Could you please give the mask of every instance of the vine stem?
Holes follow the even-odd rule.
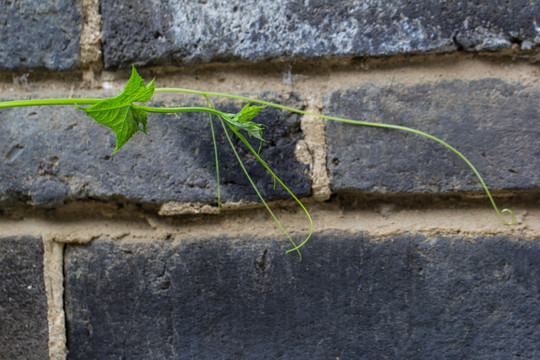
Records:
[[[0,109],[5,108],[23,107],[32,106],[49,106],[54,105],[58,106],[73,105],[92,105],[103,101],[103,99],[85,98],[71,99],[73,98],[60,98],[56,99],[35,99],[23,100],[0,102]],[[206,107],[178,107],[170,108],[152,107],[132,104],[131,107],[153,113],[167,113],[190,112],[204,112],[214,114],[219,116],[226,114],[220,111]]]
[[[189,89],[177,88],[156,88],[154,92],[175,92],[200,95],[207,97],[211,96],[228,98],[246,101],[270,106],[291,112],[320,118],[338,122],[364,126],[374,127],[397,130],[409,132],[431,139],[441,144],[459,156],[469,167],[477,177],[500,221],[505,225],[512,225],[515,221],[514,212],[507,208],[500,210],[496,204],[485,182],[479,172],[469,160],[459,151],[448,143],[441,139],[425,132],[409,127],[391,124],[379,123],[375,123],[366,121],[350,119],[309,112],[275,103],[254,98],[243,96],[217,92],[209,92]],[[512,219],[508,222],[504,220],[502,213],[509,213]]]
[[[515,221],[514,214],[510,209],[506,209],[499,210],[485,182],[480,174],[468,159],[458,150],[446,142],[434,136],[419,130],[403,126],[397,125],[364,121],[331,116],[316,113],[308,112],[279,104],[254,98],[243,96],[217,92],[211,92],[179,88],[156,88],[154,92],[174,92],[200,95],[206,97],[211,96],[235,99],[271,106],[280,109],[296,113],[344,123],[404,131],[412,133],[428,138],[437,142],[449,149],[461,158],[475,174],[488,197],[492,206],[501,222],[505,225],[512,225]],[[67,98],[62,99],[35,99],[0,102],[0,109],[5,108],[32,106],[57,105],[89,105],[96,104],[104,99],[84,98],[77,99]],[[206,107],[188,107],[166,108],[151,107],[133,104],[132,106],[148,112],[157,113],[190,112],[205,112],[220,116],[228,115],[217,110]],[[502,213],[509,213],[512,219],[508,222],[504,220]]]
[[[66,99],[59,98],[61,99],[38,99],[22,100],[12,101],[0,102],[0,109],[5,108],[19,107],[30,106],[37,106],[60,105],[89,105],[96,104],[104,99],[91,99],[93,98],[78,99],[64,98]]]

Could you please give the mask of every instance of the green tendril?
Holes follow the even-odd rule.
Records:
[[[313,232],[313,222],[311,217],[308,211],[300,200],[296,196],[283,182],[269,167],[266,163],[256,152],[243,135],[235,130],[231,126],[231,129],[235,134],[245,145],[263,166],[273,177],[287,192],[297,203],[301,207],[308,219],[310,225],[310,229],[309,233],[305,239],[298,246],[291,240],[295,247],[286,251],[288,253],[293,251],[297,251],[301,247],[309,240]]]
[[[383,123],[377,123],[331,116],[316,113],[308,112],[279,104],[254,98],[217,92],[210,92],[178,88],[156,88],[154,92],[174,92],[203,95],[204,96],[212,96],[236,99],[268,106],[304,115],[307,115],[332,121],[357,125],[390,129],[410,132],[433,140],[441,144],[456,154],[467,164],[477,177],[483,189],[488,197],[493,208],[502,224],[507,225],[512,225],[515,221],[515,217],[513,211],[506,208],[500,211],[481,175],[468,159],[463,154],[446,142],[432,135],[419,130],[403,126]],[[504,220],[502,213],[508,213],[512,216],[510,221]]]
[[[209,113],[209,119],[211,131],[212,141],[213,139],[213,145],[215,157],[216,170],[217,186],[217,197],[218,209],[221,210],[222,208],[221,200],[220,185],[219,163],[218,156],[217,142],[216,140],[214,128],[213,126],[212,115],[213,114]],[[215,107],[211,100],[206,96],[204,96],[210,109],[215,109]]]
[[[236,150],[225,125],[225,121],[220,117],[220,121],[228,141],[233,151],[236,158],[249,182],[266,209],[280,229],[289,240],[293,244],[294,248],[287,251],[287,253],[291,251],[296,251],[299,257],[299,261],[302,261],[302,257],[301,253],[299,249],[303,244],[297,245],[285,228],[283,226],[271,209],[265,200],[250,176],[245,167],[241,159]],[[249,145],[250,151],[253,150],[249,144],[242,135],[237,132],[231,125],[227,123],[229,127],[244,143]],[[261,159],[261,164],[266,164]],[[304,243],[308,240],[306,239]]]

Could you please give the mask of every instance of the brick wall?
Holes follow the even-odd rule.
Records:
[[[473,172],[459,157],[436,142],[406,132],[347,125],[267,107],[256,119],[267,125],[261,156],[304,203],[313,217],[315,234],[302,250],[303,261],[285,252],[291,245],[276,226],[241,171],[222,131],[217,133],[223,210],[218,210],[214,153],[207,114],[150,114],[147,137],[139,133],[114,156],[115,135],[72,106],[0,108],[0,358],[13,359],[475,359],[540,359],[540,129],[539,124],[540,76],[540,1],[495,1],[243,1],[55,0],[0,2],[0,101],[40,98],[102,98],[120,93],[134,64],[147,81],[155,77],[157,87],[179,87],[238,94],[265,99],[314,113],[413,127],[443,139],[465,154],[479,170],[498,203],[515,211],[516,224],[506,227],[499,221]],[[237,140],[236,146],[257,186],[296,241],[310,231],[304,214]],[[159,92],[151,101],[152,106],[205,106],[204,98]],[[217,109],[237,112],[246,102],[214,98]]]

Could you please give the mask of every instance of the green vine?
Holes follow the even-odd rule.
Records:
[[[0,102],[0,109],[27,106],[71,105],[75,105],[99,123],[112,129],[116,136],[116,147],[113,154],[117,152],[133,135],[140,131],[146,134],[147,118],[149,113],[206,112],[209,117],[214,149],[216,165],[218,207],[221,208],[220,182],[217,144],[212,120],[212,116],[217,117],[223,129],[229,144],[242,170],[265,207],[280,229],[293,245],[286,253],[296,251],[302,261],[300,249],[309,239],[313,232],[313,221],[308,211],[304,205],[271,169],[258,153],[249,143],[243,133],[264,142],[262,134],[265,126],[253,121],[257,114],[268,106],[287,111],[343,123],[405,131],[428,138],[441,144],[459,156],[471,169],[477,177],[500,221],[505,225],[512,225],[515,221],[513,212],[509,209],[499,210],[488,188],[479,172],[467,158],[455,148],[446,142],[432,135],[416,129],[398,125],[370,122],[337,117],[308,112],[279,104],[254,98],[224,93],[202,91],[179,88],[155,88],[153,79],[147,86],[133,66],[131,76],[122,92],[117,96],[105,99],[86,98],[82,99],[43,99]],[[270,208],[251,178],[233,144],[229,130],[241,141],[273,178],[275,183],[279,183],[303,210],[309,222],[310,229],[308,234],[298,245],[293,239]],[[168,108],[143,106],[134,103],[145,103],[152,98],[154,93],[172,92],[199,95],[206,99],[207,107],[176,107]],[[219,97],[240,100],[248,102],[237,114],[226,113],[216,109],[209,97]],[[511,216],[511,221],[505,221],[502,214],[508,212]],[[80,105],[92,105],[87,108]]]

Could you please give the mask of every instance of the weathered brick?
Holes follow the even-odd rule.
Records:
[[[0,359],[49,359],[48,345],[47,300],[45,290],[43,271],[43,244],[40,237],[24,236],[16,237],[0,237]]]
[[[472,81],[455,80],[411,85],[377,86],[370,84],[364,86],[339,90],[325,98],[325,113],[349,118],[409,126],[436,136],[448,142],[469,158],[479,171],[491,189],[524,190],[537,189],[540,185],[540,144],[537,140],[540,136],[538,102],[540,98],[540,89],[494,79],[484,79]],[[327,162],[332,180],[332,187],[335,192],[354,191],[392,193],[423,193],[483,191],[471,169],[455,154],[440,144],[414,134],[399,131],[343,124],[330,121],[326,123],[328,147]]]
[[[26,1],[0,1],[0,21],[2,25],[0,33],[0,69],[11,70],[23,70],[43,68],[51,70],[67,70],[77,68],[80,62],[79,43],[83,20],[80,2],[65,0],[48,1],[38,0],[30,0]]]
[[[103,20],[103,44],[105,67],[128,67],[132,64],[174,64],[230,60],[257,61],[272,58],[294,57],[315,58],[331,56],[378,56],[391,54],[444,53],[461,49],[468,51],[498,50],[518,44],[523,49],[530,49],[540,44],[540,37],[537,29],[540,22],[540,1],[535,0],[433,1],[382,0],[366,2],[352,2],[347,0],[329,1],[276,0],[256,1],[252,0],[216,1],[167,0],[158,3],[148,0],[103,0],[101,4]]]
[[[97,358],[212,359],[244,358],[249,359],[376,359],[380,358],[413,359],[460,359],[467,358],[500,359],[506,358],[537,359],[540,355],[538,319],[540,315],[540,240],[523,240],[504,237],[429,237],[405,234],[383,239],[371,239],[365,235],[336,232],[317,233],[303,252],[304,262],[285,254],[280,242],[266,238],[239,237],[231,238],[224,236],[180,242],[124,242],[103,238],[86,245],[68,245],[65,259],[65,296],[70,359],[87,358],[88,353]]]
[[[0,164],[0,200],[4,203],[53,204],[72,199],[124,200],[157,204],[169,201],[189,202],[194,201],[215,202],[217,198],[215,160],[208,115],[204,113],[149,114],[148,136],[138,133],[117,153],[111,156],[115,146],[114,133],[73,107],[32,108],[28,107],[0,110],[0,154],[4,160]],[[262,145],[261,156],[284,182],[299,196],[310,194],[309,170],[307,165],[298,162],[294,154],[296,144],[302,137],[298,115],[267,107],[254,120],[268,125],[263,135],[269,142]],[[222,200],[227,201],[258,201],[258,198],[238,164],[219,124],[214,122],[218,140]],[[288,194],[278,185],[274,191],[273,179],[239,141],[235,140],[239,152],[245,162],[247,169],[266,199],[277,199]],[[302,103],[295,94],[287,98],[266,93],[259,96],[301,108]],[[238,112],[245,103],[229,102],[216,103],[217,108],[227,112]],[[199,98],[190,102],[175,102],[174,106],[192,106],[201,103]],[[253,146],[257,149],[260,143],[252,139]],[[86,94],[90,97],[104,96],[101,94]]]

